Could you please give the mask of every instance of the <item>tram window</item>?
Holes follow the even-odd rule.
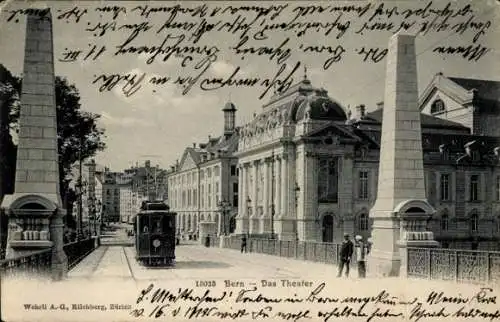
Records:
[[[161,223],[161,218],[157,218],[156,217],[155,222],[154,228],[156,233],[160,233],[162,232]]]
[[[149,231],[149,220],[148,216],[141,216],[139,219],[139,224],[140,230],[144,233],[148,233]]]

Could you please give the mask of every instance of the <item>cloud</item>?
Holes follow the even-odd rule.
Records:
[[[126,117],[128,116],[121,117],[117,117],[113,116],[109,113],[102,110],[101,115],[100,122],[107,126],[111,126],[132,127],[146,127],[151,125],[148,121],[141,119],[133,117]]]
[[[221,77],[228,76],[232,74],[236,68],[235,66],[227,62],[221,61],[217,61],[213,63],[212,62],[211,69],[212,73],[216,76]]]

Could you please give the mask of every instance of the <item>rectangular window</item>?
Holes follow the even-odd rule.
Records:
[[[368,179],[368,171],[360,171],[359,174],[359,199],[366,200],[368,199],[368,186],[369,188]]]
[[[441,174],[440,189],[441,199],[442,201],[446,201],[450,200],[450,175],[448,174]]]
[[[211,184],[208,184],[208,206],[210,209],[211,205]]]
[[[201,192],[200,197],[201,205],[202,209],[204,206],[204,202],[205,198],[203,197],[205,197],[204,190],[204,186],[201,186]]]
[[[231,173],[231,176],[236,176],[236,167],[235,165],[231,165],[231,171],[230,169]]]
[[[238,183],[233,183],[233,207],[238,207],[238,195],[239,197],[238,190]]]
[[[500,175],[497,175],[496,180],[496,200],[499,201],[500,201]]]
[[[470,180],[470,201],[478,201],[479,199],[479,175],[471,175]]]

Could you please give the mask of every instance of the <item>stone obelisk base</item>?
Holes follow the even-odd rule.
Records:
[[[63,279],[67,277],[68,265],[68,260],[63,248],[64,244],[63,237],[64,225],[63,218],[66,212],[59,210],[51,217],[50,231],[54,244],[52,250],[52,280],[59,280]]]
[[[400,238],[400,228],[399,219],[392,216],[392,212],[380,218],[371,215],[374,220],[371,237],[373,244],[367,259],[367,270],[370,276],[377,277],[385,277],[398,276],[401,264],[400,258],[399,247],[397,247],[397,243]]]

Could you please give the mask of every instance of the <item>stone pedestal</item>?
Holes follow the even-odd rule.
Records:
[[[439,242],[435,241],[434,237],[432,232],[406,232],[398,242],[399,249],[400,255],[400,267],[399,276],[403,278],[407,278],[408,257],[407,247],[430,248],[436,248],[440,246]]]
[[[292,241],[296,240],[297,236],[296,231],[296,220],[289,218],[280,218],[276,223],[279,228],[278,233],[277,231],[279,241],[280,240],[287,241]]]

